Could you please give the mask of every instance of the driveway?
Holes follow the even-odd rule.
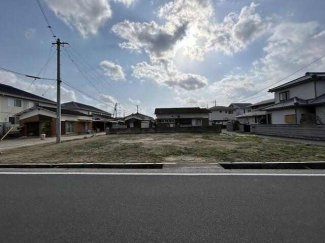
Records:
[[[49,137],[44,140],[42,140],[39,138],[27,138],[7,139],[0,142],[0,151],[6,150],[9,149],[23,147],[32,145],[36,145],[56,142],[56,137]],[[95,135],[89,134],[85,134],[87,135],[75,135],[63,136],[61,137],[61,141],[67,141],[71,140],[82,139],[85,137],[89,138],[90,137],[94,136]],[[101,133],[96,133],[95,136],[99,136],[105,135],[105,131]]]

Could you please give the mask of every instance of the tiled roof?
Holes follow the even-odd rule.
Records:
[[[288,108],[295,107],[295,106],[308,105],[308,101],[306,100],[295,97],[285,101],[283,101],[267,107],[262,110],[268,111],[271,110],[276,110]]]
[[[70,115],[83,116],[87,116],[91,117],[91,115],[87,115],[77,111],[69,110],[65,109],[61,109],[61,114]],[[48,110],[56,113],[57,109],[55,108],[46,107],[42,107],[42,109]]]
[[[20,112],[15,115],[18,116],[22,114],[36,109],[45,110],[56,113],[57,109],[55,108],[43,106],[34,106],[30,108]],[[77,111],[64,109],[61,109],[61,114],[69,115],[84,116],[91,117],[91,115],[87,115]]]
[[[133,118],[137,119],[135,118],[139,118],[141,120],[155,120],[151,117],[140,113],[134,113],[136,114],[132,114],[127,116],[121,119],[128,120]]]
[[[223,110],[232,111],[236,110],[236,109],[224,106],[214,106],[208,109],[211,111],[218,111]]]
[[[70,102],[62,104],[62,108],[69,109],[77,109],[89,111],[100,113],[110,114],[110,113],[97,108],[92,106],[76,102]]]
[[[275,99],[267,99],[269,100],[264,100],[253,104],[248,107],[251,107],[258,106],[271,104],[275,102]]]
[[[320,80],[325,80],[325,73],[323,72],[308,72],[305,74],[306,75],[301,77],[286,83],[273,88],[269,90],[269,92],[273,92],[287,88],[298,85],[299,84],[306,82],[308,82],[314,79],[315,78],[322,79]]]
[[[10,95],[22,97],[22,98],[34,100],[40,102],[46,103],[55,104],[55,102],[51,100],[38,96],[33,94],[16,88],[8,85],[2,84],[0,84],[0,93]]]
[[[320,96],[319,96],[314,99],[309,100],[308,102],[310,105],[325,104],[325,94],[324,94]]]
[[[248,106],[253,105],[250,103],[231,103],[230,106],[233,105],[239,107],[241,109],[246,108]]]
[[[236,118],[239,118],[252,117],[266,115],[267,112],[265,111],[251,111],[253,112],[249,112],[241,115],[236,116]]]
[[[211,111],[209,109],[197,107],[186,107],[182,108],[156,108],[155,110],[155,114],[182,114],[187,113],[191,114],[200,113],[211,113]]]

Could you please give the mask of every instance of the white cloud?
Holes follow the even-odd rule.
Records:
[[[159,84],[163,84],[178,90],[196,90],[207,86],[208,80],[204,77],[200,75],[180,72],[174,64],[173,60],[177,54],[188,56],[193,59],[203,61],[205,53],[211,51],[221,51],[227,54],[232,54],[240,51],[244,49],[257,38],[266,32],[270,25],[269,21],[262,18],[255,12],[257,5],[253,3],[243,8],[239,14],[235,13],[231,13],[226,17],[222,23],[217,23],[214,18],[214,8],[211,0],[175,0],[165,4],[158,10],[158,16],[167,22],[163,25],[158,25],[156,22],[144,23],[125,21],[117,24],[112,27],[113,32],[126,41],[119,44],[121,48],[139,52],[144,51],[150,56],[150,63],[146,62],[138,63],[133,69],[133,76],[139,79],[150,79]]]
[[[83,1],[75,0],[56,0],[54,1],[50,0],[46,0],[47,5],[53,10],[57,17],[61,19],[64,23],[71,27],[76,28],[81,34],[84,37],[97,34],[99,27],[103,26],[106,22],[106,21],[112,17],[112,13],[109,1],[105,0],[81,0]]]
[[[183,54],[188,56],[193,59],[203,61],[205,53],[211,51],[220,51],[230,55],[243,50],[256,39],[262,35],[268,30],[270,23],[270,18],[263,19],[256,11],[257,4],[253,3],[243,8],[239,14],[232,12],[227,15],[221,23],[217,23],[214,17],[214,8],[211,0],[176,0],[168,3],[161,7],[158,13],[159,18],[167,20],[166,26],[178,26],[186,21],[189,23],[186,35],[175,48]]]
[[[168,58],[174,55],[172,53],[174,45],[186,35],[187,23],[181,25],[176,28],[169,28],[166,26],[160,26],[153,21],[149,23],[132,22],[125,20],[126,21],[117,24],[112,27],[112,31],[120,37],[128,41],[126,42],[120,43],[120,47],[127,49],[141,51],[142,48],[147,52],[152,59],[161,58]]]
[[[112,12],[110,4],[111,0],[45,0],[49,8],[55,13],[57,17],[61,19],[65,24],[78,30],[84,38],[85,38],[91,35],[96,35],[99,28],[103,26],[108,20],[112,18]],[[123,4],[127,7],[131,6],[136,0],[113,0],[114,2],[118,2]]]
[[[117,2],[124,4],[126,7],[130,7],[134,2],[135,4],[135,0],[115,0],[113,1]]]
[[[113,97],[109,95],[100,94],[99,99],[101,101],[108,104],[112,104],[114,105],[119,102]]]
[[[227,54],[232,54],[243,50],[251,43],[269,30],[271,23],[269,18],[263,19],[260,15],[256,13],[256,9],[257,5],[251,2],[250,6],[245,6],[239,14],[233,12],[227,15],[222,23],[210,26],[206,33],[207,41],[204,47],[205,51],[213,50],[217,51],[221,51]]]
[[[133,69],[133,76],[139,79],[149,79],[154,81],[160,85],[166,85],[171,88],[175,88],[179,90],[184,90],[188,91],[195,90],[205,87],[208,83],[208,81],[205,77],[198,75],[190,73],[186,74],[179,72],[171,61],[167,61],[162,61],[156,62],[149,64],[146,62],[138,63]]]
[[[141,101],[139,100],[129,98],[128,100],[133,104],[136,105],[140,105],[141,103]]]
[[[325,35],[319,31],[319,24],[316,22],[296,23],[288,22],[284,22],[272,28],[272,33],[267,40],[267,44],[264,48],[264,56],[255,62],[253,68],[245,74],[241,75],[236,75],[232,74],[227,76],[221,80],[209,86],[209,90],[210,94],[215,94],[218,100],[232,102],[238,101],[280,80],[312,62],[319,57],[325,52]],[[325,68],[325,60],[321,60],[313,65],[276,85],[282,84],[303,75],[308,71],[323,71]],[[273,94],[268,94],[266,90],[251,97],[257,99],[252,99],[246,100],[255,102],[262,99],[273,97]]]
[[[106,60],[105,60],[100,63],[100,65],[101,67],[104,72],[105,75],[110,77],[111,79],[116,81],[119,80],[125,80],[125,74],[122,67],[121,66],[114,63],[110,61]]]
[[[185,98],[179,97],[175,97],[174,100],[179,104],[182,106],[192,106],[206,107],[206,106],[209,102],[204,98],[187,97]]]
[[[26,28],[25,34],[25,38],[28,40],[34,39],[36,31],[36,30],[32,28],[28,28],[27,30]]]
[[[40,83],[41,81],[40,80],[36,80],[33,85],[30,86],[30,85],[32,81],[31,79],[29,83],[19,78],[14,74],[0,71],[0,83],[6,84],[33,94],[40,96],[46,92],[45,96],[43,97],[51,100],[56,101],[56,86],[42,83]],[[77,99],[74,91],[68,89],[64,87],[61,87],[61,98],[62,102],[76,101]],[[45,81],[43,82],[47,82],[49,81]]]

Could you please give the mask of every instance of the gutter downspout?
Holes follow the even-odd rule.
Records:
[[[297,110],[296,106],[297,102],[296,98],[294,98],[295,112],[295,120],[297,122],[295,122],[297,126],[298,123]]]

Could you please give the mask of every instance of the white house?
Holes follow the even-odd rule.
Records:
[[[155,108],[155,114],[157,118],[157,128],[164,127],[186,127],[209,126],[209,113],[212,112],[208,109],[197,107],[186,107],[182,108]]]
[[[263,109],[265,111],[270,115],[272,124],[302,124],[306,123],[311,124],[325,124],[325,73],[307,72],[304,76],[276,87],[269,90],[269,92],[274,92],[275,104]]]
[[[235,110],[235,117],[239,115],[241,115],[251,111],[251,108],[248,107],[253,104],[249,103],[232,103],[228,106],[231,108],[234,108]]]
[[[270,124],[271,122],[271,118],[269,113],[268,115],[266,110],[265,112],[263,109],[272,105],[275,103],[275,99],[267,99],[269,100],[264,100],[251,105],[245,108],[252,110],[249,112],[245,113],[241,115],[236,116],[237,120],[242,124]]]
[[[235,114],[236,109],[234,108],[223,106],[215,106],[208,109],[212,112],[210,113],[209,114],[209,119],[210,123],[215,124],[227,125],[226,124],[227,122],[235,119],[234,112]]]
[[[18,122],[15,117],[15,114],[35,106],[36,105],[40,105],[44,106],[55,107],[55,102],[33,94],[24,91],[5,84],[0,84],[0,122],[9,122],[13,124],[17,124]]]

